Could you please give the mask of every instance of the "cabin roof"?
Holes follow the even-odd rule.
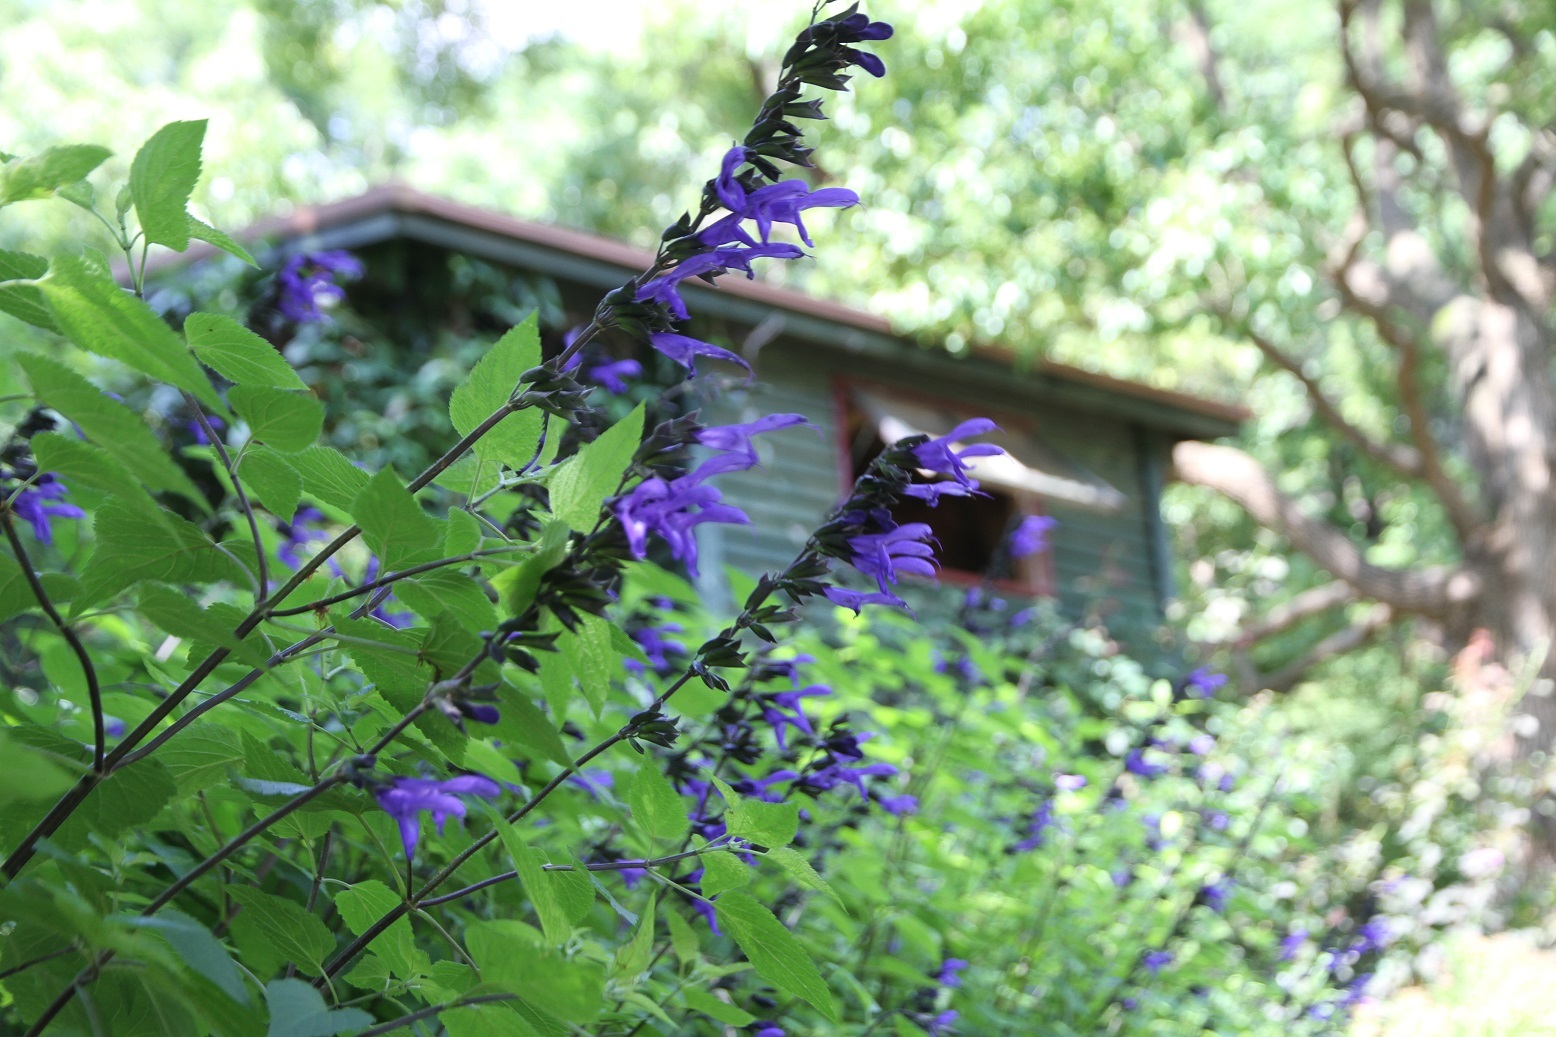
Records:
[[[1058,398],[1089,409],[1108,411],[1181,438],[1212,438],[1232,434],[1249,413],[1245,408],[1116,378],[1045,360],[1028,361],[1004,346],[976,345],[965,359],[924,348],[875,314],[756,280],[728,276],[713,287],[691,281],[681,287],[696,312],[757,324],[777,314],[784,320],[783,331],[825,347],[882,358],[926,376],[984,377],[1008,380],[1014,367],[1036,395]],[[357,248],[395,239],[414,240],[492,261],[522,266],[607,289],[653,264],[653,254],[622,242],[578,230],[537,223],[390,183],[335,203],[299,207],[288,214],[259,221],[237,236],[244,241],[277,241],[308,249]],[[184,257],[170,257],[167,265],[215,254],[215,248],[194,242]]]

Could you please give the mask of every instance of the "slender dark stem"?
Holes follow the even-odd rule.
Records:
[[[517,999],[517,995],[505,993],[495,993],[475,996],[424,1008],[358,1033],[355,1037],[380,1037],[393,1032],[411,1023],[438,1015],[443,1012],[465,1007]]]
[[[709,851],[710,846],[651,859],[626,860],[586,863],[583,870],[591,872],[606,872],[653,868],[692,858]],[[419,907],[426,908],[457,900],[485,889],[517,878],[518,870],[509,870],[453,892],[421,901]],[[578,871],[577,866],[546,863],[541,866],[543,871]]]
[[[6,506],[0,508],[0,520],[17,562],[39,606],[60,633],[75,655],[81,667],[87,687],[94,731],[93,754],[93,770],[99,773],[103,773],[106,747],[105,722],[97,673],[89,655],[72,626],[65,621],[52,602],[28,556],[14,526],[11,509]],[[5,872],[11,873],[8,865]]]
[[[204,413],[200,403],[190,392],[184,390],[183,395],[186,404],[193,412],[195,419],[208,442],[214,449],[233,486],[234,493],[244,514],[253,538],[259,584],[258,599],[263,600],[268,597],[269,583],[267,557],[261,541],[257,517],[243,487],[235,466],[222,441]]]
[[[20,973],[32,967],[71,953],[78,949],[73,946],[69,946],[34,958],[12,967],[0,971],[0,980]]]
[[[478,550],[458,556],[425,563],[397,571],[351,589],[300,606],[271,610],[269,614],[271,618],[283,618],[317,611],[405,579],[430,571],[475,560],[484,557],[510,553],[516,550],[530,548],[528,544],[515,544]]]

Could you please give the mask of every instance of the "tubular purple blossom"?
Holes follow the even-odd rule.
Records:
[[[1009,551],[1013,558],[1024,558],[1047,550],[1049,533],[1058,525],[1057,520],[1046,516],[1026,516],[1017,526],[1009,537]]]
[[[82,519],[87,514],[76,505],[60,502],[67,492],[66,485],[50,472],[39,476],[30,484],[17,491],[9,502],[9,507],[17,516],[30,525],[38,542],[46,546],[52,545],[53,535],[51,520],[57,518]]]
[[[994,444],[975,444],[962,447],[960,441],[973,436],[986,434],[997,430],[995,423],[987,418],[974,418],[960,423],[947,435],[932,439],[912,449],[913,455],[921,467],[930,471],[952,476],[959,484],[969,489],[976,489],[978,483],[966,474],[969,466],[963,460],[969,457],[994,456],[1005,452]]]
[[[336,282],[336,278],[355,279],[363,275],[362,263],[349,253],[341,250],[299,253],[288,260],[278,275],[279,292],[277,306],[284,316],[297,323],[320,322],[329,319],[323,308],[339,301],[345,297],[344,291]]]
[[[650,346],[695,375],[695,360],[699,357],[709,357],[735,364],[750,372],[750,365],[735,353],[689,336],[671,332],[658,332],[650,335]]]
[[[419,813],[430,811],[440,835],[448,817],[464,818],[468,810],[458,796],[473,795],[495,800],[502,790],[496,781],[480,775],[466,774],[442,781],[405,777],[392,777],[388,784],[374,791],[374,795],[380,807],[398,822],[407,859],[413,857],[420,835]]]

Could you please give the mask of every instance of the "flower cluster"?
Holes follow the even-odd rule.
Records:
[[[62,502],[68,490],[64,483],[51,473],[38,474],[30,465],[22,467],[0,467],[0,500],[5,501],[2,506],[30,525],[39,543],[48,546],[53,544],[52,520],[58,518],[79,519],[85,517],[85,512],[76,505]]]
[[[286,261],[277,277],[277,307],[286,318],[298,324],[329,320],[326,310],[344,298],[344,290],[337,282],[336,278],[355,279],[363,275],[363,266],[352,254],[342,250],[298,253]]]
[[[457,797],[472,795],[494,800],[501,794],[501,787],[491,779],[477,774],[466,774],[442,781],[407,777],[395,777],[373,791],[380,807],[397,821],[407,859],[413,858],[420,838],[421,827],[419,814],[430,812],[440,835],[449,817],[464,818],[467,813],[466,805]]]
[[[655,534],[669,546],[672,557],[684,563],[692,576],[698,575],[698,552],[694,529],[707,522],[749,524],[749,518],[739,508],[723,503],[721,492],[706,481],[715,475],[754,468],[759,461],[750,437],[758,434],[798,426],[814,427],[800,414],[774,414],[749,423],[701,429],[694,434],[695,443],[719,451],[686,474],[669,480],[659,475],[651,475],[615,501],[613,509],[625,535],[631,556],[640,560],[647,557],[649,534]]]

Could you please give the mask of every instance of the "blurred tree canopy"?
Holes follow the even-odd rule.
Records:
[[[1185,445],[1169,512],[1185,543],[1188,634],[1203,647],[1232,650],[1244,687],[1287,689],[1326,671],[1343,687],[1406,688],[1411,672],[1443,662],[1416,633],[1454,652],[1480,627],[1492,631],[1491,656],[1513,667],[1538,656],[1556,621],[1556,517],[1546,496],[1556,411],[1549,370],[1549,215],[1556,13],[1543,3],[1406,0],[913,0],[879,12],[899,28],[884,54],[891,88],[849,97],[825,127],[822,153],[850,158],[814,176],[855,188],[868,204],[845,216],[857,245],[783,274],[820,293],[836,290],[955,352],[986,341],[1160,385],[1244,401],[1253,411],[1238,452]],[[685,170],[712,168],[733,124],[766,89],[776,42],[804,17],[803,5],[658,5],[633,48],[534,34],[500,40],[488,34],[492,4],[261,0],[131,5],[0,0],[6,42],[0,89],[29,101],[0,110],[0,143],[21,151],[68,139],[124,139],[172,117],[212,116],[208,150],[223,171],[197,199],[232,225],[291,201],[339,197],[391,176],[471,202],[648,242],[691,201]],[[161,60],[130,62],[113,40],[133,32]],[[226,87],[191,90],[191,69],[216,66]],[[1388,708],[1410,707],[1408,693],[1381,692]],[[1382,642],[1370,657],[1346,663],[1347,651]],[[1549,742],[1548,733],[1526,728],[1526,748]]]

